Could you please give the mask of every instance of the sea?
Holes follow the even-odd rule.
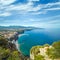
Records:
[[[19,36],[18,40],[18,44],[19,46],[18,47],[22,54],[26,56],[29,56],[30,54],[30,49],[34,46],[47,44],[51,45],[53,42],[60,41],[60,28],[43,28],[41,29],[34,29],[29,31],[25,31],[24,33]]]

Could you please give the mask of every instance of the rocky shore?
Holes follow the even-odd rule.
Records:
[[[30,56],[24,56],[19,49],[19,47],[17,46],[19,46],[17,41],[18,39],[21,35],[21,34],[25,33],[23,32],[27,30],[20,30],[18,31],[2,31],[0,32],[0,36],[1,36],[7,39],[8,41],[8,46],[7,44],[8,49],[12,50],[10,51],[15,51],[15,50],[19,52],[20,60],[30,60],[29,57]]]
[[[22,32],[17,32],[14,36],[9,39],[9,43],[10,42],[15,45],[15,47],[19,53],[20,57],[21,60],[30,60],[29,56],[26,56],[22,55],[21,51],[20,51],[18,42],[17,41],[18,39],[21,35],[22,34],[25,32],[20,33]]]

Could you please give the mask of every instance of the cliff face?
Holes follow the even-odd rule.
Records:
[[[8,39],[3,36],[0,36],[0,60],[25,60],[26,57],[23,56],[21,52],[18,51],[15,44],[10,41],[8,41]]]
[[[54,42],[51,46],[47,45],[41,46],[36,46],[32,47],[32,49],[30,51],[30,59],[33,60],[60,60],[60,41],[56,42]]]
[[[22,55],[22,53],[20,51],[18,51],[17,47],[16,47],[16,40],[18,40],[18,38],[20,34],[24,33],[24,30],[18,30],[18,31],[5,31],[4,29],[3,31],[0,31],[0,47],[1,47],[0,52],[1,54],[0,54],[0,60],[4,59],[3,60],[11,60],[12,59],[12,60],[26,60],[29,59],[29,57]],[[5,55],[5,54],[7,54]],[[1,56],[3,56],[1,57]],[[12,58],[11,57],[12,56]],[[5,49],[5,50],[4,49]],[[2,52],[1,52],[2,51]],[[6,51],[7,51],[7,52]],[[9,51],[9,52],[8,51]],[[16,55],[16,56],[15,56]],[[14,58],[15,57],[15,58]]]

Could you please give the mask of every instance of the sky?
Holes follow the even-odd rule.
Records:
[[[0,0],[0,26],[31,26],[35,27],[48,28],[60,28],[60,0]]]

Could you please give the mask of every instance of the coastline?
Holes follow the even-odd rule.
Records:
[[[16,49],[17,49],[19,53],[21,58],[23,59],[21,60],[30,60],[30,57],[28,56],[23,55],[22,52],[21,52],[19,47],[20,45],[16,39],[15,43]],[[19,34],[18,37],[22,36],[24,34]]]
[[[21,53],[20,49],[19,48],[20,44],[18,43],[18,39],[21,35],[22,37],[22,34],[18,34],[18,36],[17,41],[16,39],[14,44],[16,45],[16,49]]]
[[[18,51],[21,51],[19,49],[19,45],[17,40],[15,43],[15,44]]]

